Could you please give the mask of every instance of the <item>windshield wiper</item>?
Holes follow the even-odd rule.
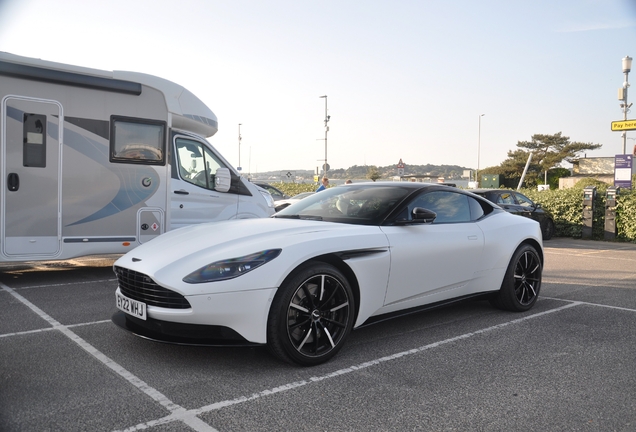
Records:
[[[291,219],[312,220],[321,221],[324,219],[320,216],[308,215],[300,215],[296,214],[290,215],[280,215],[276,214],[271,217],[276,218],[286,218]]]
[[[312,215],[298,215],[300,219],[305,220],[311,220],[322,221],[324,217]]]

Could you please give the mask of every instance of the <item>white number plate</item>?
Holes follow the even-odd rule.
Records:
[[[137,318],[144,320],[147,318],[146,311],[146,304],[129,298],[119,293],[116,293],[116,304],[117,308],[126,313]]]

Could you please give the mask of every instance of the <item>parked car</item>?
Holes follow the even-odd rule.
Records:
[[[289,206],[290,205],[295,203],[305,198],[314,194],[316,192],[304,192],[293,196],[293,197],[276,202],[275,209],[276,213],[277,212]]]
[[[291,198],[283,192],[277,188],[267,183],[263,182],[252,182],[256,185],[264,189],[270,193],[275,202],[286,199]]]
[[[495,306],[512,311],[527,311],[534,306],[540,291],[544,256],[540,227],[536,222],[510,214],[486,200],[462,190],[441,185],[399,182],[370,182],[330,188],[299,201],[269,218],[236,220],[191,226],[166,233],[136,248],[117,260],[113,266],[118,282],[116,305],[119,310],[112,318],[117,325],[144,338],[183,344],[267,345],[271,353],[284,361],[308,366],[326,362],[341,349],[352,329],[395,316],[471,297],[484,296]]]
[[[529,198],[517,191],[504,189],[478,189],[470,191],[483,197],[497,204],[510,213],[528,217],[539,222],[544,240],[550,240],[553,236],[555,232],[555,226],[553,216],[538,203],[534,202]]]

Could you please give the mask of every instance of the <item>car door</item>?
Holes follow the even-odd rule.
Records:
[[[545,212],[538,206],[534,202],[524,195],[518,192],[513,192],[514,196],[517,202],[517,204],[523,211],[525,216],[529,217],[543,224],[545,217]]]
[[[171,229],[175,229],[183,226],[213,221],[226,220],[234,218],[238,212],[239,196],[234,193],[223,193],[215,190],[215,173],[218,168],[226,168],[225,164],[206,146],[201,142],[191,138],[177,135],[174,140],[177,169],[177,178],[171,178],[172,193],[171,198]]]
[[[424,192],[412,200],[397,218],[410,218],[414,207],[419,207],[434,211],[438,216],[433,223],[427,224],[415,223],[408,225],[383,226],[382,229],[386,234],[391,247],[391,267],[385,302],[385,306],[400,304],[398,308],[413,307],[471,293],[472,284],[484,246],[484,235],[475,220],[484,213],[474,209],[481,208],[474,198],[450,189]]]
[[[497,192],[492,192],[488,195],[488,199],[493,202],[494,202],[508,212],[519,215],[526,215],[527,217],[527,212],[519,205],[515,199],[514,194],[510,191],[495,191]]]

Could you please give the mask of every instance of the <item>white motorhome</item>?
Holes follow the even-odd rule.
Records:
[[[124,253],[168,230],[195,223],[240,218],[266,217],[274,213],[274,205],[270,195],[243,178],[204,138],[212,136],[218,129],[217,117],[201,100],[184,88],[174,83],[151,75],[129,72],[97,70],[28,58],[0,52],[0,262],[62,259],[95,254]]]

